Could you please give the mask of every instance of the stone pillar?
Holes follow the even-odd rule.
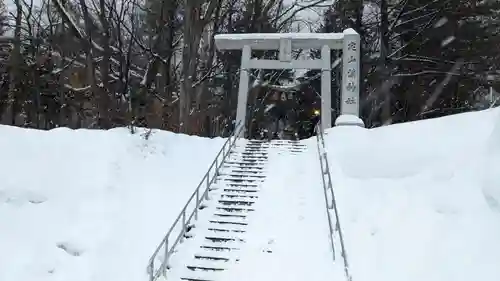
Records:
[[[338,126],[347,125],[364,127],[364,122],[359,117],[359,112],[360,74],[360,35],[354,30],[351,28],[344,30],[343,51],[343,64],[342,79],[341,102],[341,114],[336,120],[335,125]]]

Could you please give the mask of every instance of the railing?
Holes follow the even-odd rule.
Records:
[[[341,256],[344,262],[344,272],[347,280],[351,281],[352,278],[349,272],[349,266],[343,236],[342,230],[340,226],[340,222],[338,212],[336,201],[333,189],[328,158],[324,140],[324,132],[321,124],[319,121],[316,127],[317,143],[320,163],[321,167],[323,185],[325,197],[330,234],[330,239],[334,262],[336,259],[336,255],[334,243],[334,236],[336,231],[339,236]],[[333,219],[335,219],[335,223],[331,223]],[[334,218],[332,216],[332,211],[334,215]]]
[[[231,150],[234,146],[236,141],[241,134],[244,126],[238,122],[238,124],[230,135],[224,144],[212,163],[194,192],[190,197],[159,245],[154,252],[149,261],[147,268],[150,281],[154,281],[162,275],[166,278],[169,259],[173,253],[176,246],[182,239],[186,233],[192,226],[190,223],[194,216],[197,221],[200,204],[203,199],[208,199],[208,193],[210,185],[214,182],[219,173],[219,170]],[[164,257],[160,264],[156,266],[155,262],[160,252],[164,252]],[[170,236],[174,236],[174,242],[170,244],[172,237]],[[201,191],[202,187],[206,188],[202,191]]]

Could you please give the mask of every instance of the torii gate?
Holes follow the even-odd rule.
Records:
[[[364,123],[359,117],[359,90],[360,56],[360,36],[354,29],[347,29],[342,33],[259,33],[237,34],[221,34],[215,35],[215,45],[220,50],[237,50],[242,49],[242,57],[240,71],[236,124],[240,123],[245,125],[249,84],[249,70],[254,69],[321,69],[321,122],[323,129],[332,128],[331,97],[331,65],[330,50],[335,49],[343,49],[343,63],[341,99],[341,115],[336,119],[335,126],[352,125],[364,127]],[[321,49],[321,59],[297,60],[292,60],[292,53],[293,49]],[[270,60],[251,58],[251,50],[279,50],[279,60]],[[246,129],[241,131],[243,135]]]

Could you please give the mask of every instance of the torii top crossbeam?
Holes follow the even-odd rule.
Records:
[[[342,49],[343,45],[344,33],[248,33],[246,34],[221,34],[215,35],[215,41],[216,47],[220,50],[235,50],[242,49],[246,44],[253,50],[278,50],[280,47],[280,41],[283,39],[290,39],[292,49],[320,49],[325,45],[332,49]]]

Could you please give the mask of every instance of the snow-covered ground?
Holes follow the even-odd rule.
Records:
[[[213,140],[155,131],[147,141],[140,133],[131,136],[125,128],[107,131],[58,129],[47,132],[0,126],[0,281],[48,280],[99,281],[146,280],[146,267],[148,259],[206,170],[223,143],[222,138]]]
[[[422,281],[500,280],[500,166],[500,111],[496,109],[464,114],[438,119],[390,126],[374,130],[366,130],[359,128],[338,128],[331,130],[327,138],[330,159],[332,163],[332,173],[353,279],[357,281],[391,280]]]
[[[222,139],[209,140],[156,131],[147,141],[139,134],[131,135],[124,129],[100,131],[58,129],[44,132],[2,126],[0,134],[0,281],[46,280],[99,281],[146,280],[145,266],[149,257],[222,144]],[[500,281],[500,122],[500,109],[484,111],[369,130],[358,128],[336,128],[329,130],[326,138],[332,173],[353,281],[468,281],[473,280]],[[247,247],[249,254],[242,256],[237,270],[249,280],[306,279],[322,280],[323,273],[328,273],[330,254],[307,246],[314,244],[306,239],[327,230],[323,212],[325,205],[321,192],[307,193],[308,189],[321,188],[314,139],[303,141],[310,146],[309,154],[292,158],[274,158],[274,170],[264,185],[275,188],[263,191],[260,206],[265,212],[255,214],[256,225],[250,226],[261,233],[268,230],[270,234],[247,239],[259,246],[272,240],[273,250],[265,260],[251,259],[251,249]],[[315,278],[294,276],[294,269],[301,267],[317,268],[322,261]],[[278,241],[272,237],[285,237],[286,230],[291,230],[288,240]],[[256,267],[268,266],[257,273]]]

